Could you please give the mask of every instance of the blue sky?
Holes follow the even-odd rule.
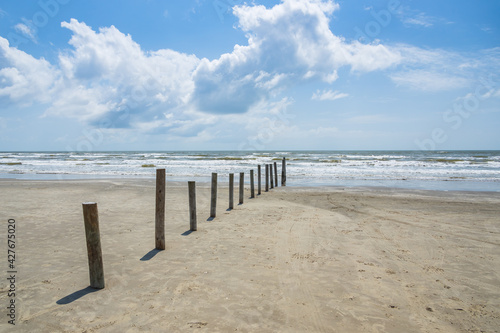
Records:
[[[500,1],[413,1],[407,0],[351,1],[290,0],[278,1],[198,0],[188,1],[130,0],[87,1],[67,0],[42,0],[38,1],[0,1],[0,150],[149,150],[328,149],[500,149]]]

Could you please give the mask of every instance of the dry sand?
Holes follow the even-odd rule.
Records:
[[[379,189],[305,188],[279,187],[250,200],[247,187],[244,203],[227,212],[227,185],[219,187],[217,218],[207,222],[209,214],[209,184],[197,184],[198,231],[186,235],[189,225],[187,183],[167,183],[166,251],[154,251],[154,180],[44,181],[1,180],[0,195],[2,227],[0,234],[3,252],[0,331],[47,332],[399,332],[499,332],[500,325],[500,193],[429,192]],[[97,201],[99,211],[106,289],[90,292],[85,238],[81,202]],[[16,285],[16,327],[7,324],[7,221],[10,217],[16,220],[16,263],[18,271]]]

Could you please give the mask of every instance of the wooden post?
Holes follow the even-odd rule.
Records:
[[[239,188],[239,204],[243,204],[244,198],[243,200],[244,192],[244,173],[242,172],[240,173]]]
[[[100,239],[99,224],[97,203],[93,202],[82,203],[87,246],[89,270],[90,282],[90,287],[97,289],[101,289],[105,287],[104,278],[102,255]]]
[[[211,203],[210,216],[211,218],[215,218],[216,216],[216,211],[217,191],[217,173],[212,173],[211,186]]]
[[[196,205],[196,192],[195,181],[188,181],[189,199],[189,203],[190,223],[190,229],[191,231],[195,231],[197,230],[197,226]]]
[[[274,188],[273,173],[273,168],[272,164],[269,164],[270,174],[270,188],[272,189]]]
[[[269,190],[269,166],[267,163],[265,166],[265,191],[268,192]]]
[[[283,157],[282,164],[282,173],[281,184],[282,186],[286,186],[286,161],[285,157]]]
[[[251,196],[249,197],[254,198],[255,198],[254,181],[254,171],[252,168],[250,171],[250,180]]]
[[[234,207],[234,175],[235,174],[231,173],[229,175],[229,209],[233,209]]]
[[[277,162],[274,162],[274,169],[275,183],[275,187],[278,187],[278,179],[277,166]]]
[[[155,248],[159,250],[165,250],[165,190],[166,184],[165,173],[165,169],[156,169],[156,198],[155,221]]]
[[[258,195],[261,195],[261,165],[258,165]]]

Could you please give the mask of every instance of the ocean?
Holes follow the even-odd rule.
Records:
[[[209,181],[212,172],[218,172],[220,183],[226,180],[229,173],[249,172],[250,168],[257,172],[257,165],[276,162],[281,176],[281,160],[285,157],[287,161],[287,186],[340,186],[346,187],[359,186],[435,190],[484,191],[500,192],[500,151],[170,151],[145,151],[109,152],[0,152],[0,178],[41,180],[52,179],[95,179],[124,177],[141,178],[155,178],[155,168],[166,168],[167,181],[185,181],[190,180]]]

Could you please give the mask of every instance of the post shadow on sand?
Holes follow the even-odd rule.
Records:
[[[163,250],[156,249],[156,248],[150,251],[141,258],[140,261],[147,261],[151,259],[157,254]]]
[[[206,220],[208,221],[212,221],[216,218],[214,217],[210,217]]]
[[[73,302],[74,301],[79,299],[88,294],[99,291],[101,289],[96,289],[89,286],[85,288],[77,291],[76,291],[71,294],[64,297],[58,300],[56,303],[60,305],[65,305]]]
[[[186,231],[180,235],[184,236],[187,236],[191,234],[191,233],[195,231],[192,230],[188,230]]]

